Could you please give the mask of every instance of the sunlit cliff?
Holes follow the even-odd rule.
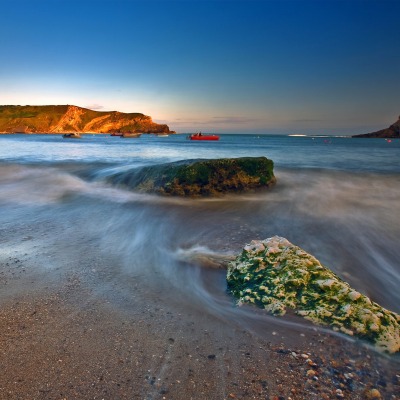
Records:
[[[128,133],[132,132],[155,133],[171,133],[167,125],[154,123],[150,117],[140,113],[124,113],[115,111],[103,112],[96,111],[71,105],[26,106],[5,105],[0,107],[0,133],[64,133],[77,132],[104,133],[119,132]]]

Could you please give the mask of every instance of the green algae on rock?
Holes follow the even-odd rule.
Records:
[[[197,197],[202,196],[213,196],[233,192],[244,192],[268,187],[276,182],[273,172],[273,161],[263,157],[246,157],[244,158],[230,158],[203,160],[186,160],[164,164],[140,168],[116,174],[108,177],[108,181],[115,184],[120,184],[141,192],[177,196]]]
[[[244,247],[243,251],[236,259],[228,265],[227,279],[229,289],[238,300],[238,304],[247,303],[254,304],[265,309],[274,314],[279,315],[285,314],[287,308],[293,309],[299,315],[318,324],[331,326],[335,330],[364,339],[375,344],[380,350],[392,353],[400,352],[400,315],[387,310],[352,288],[312,256],[282,237],[275,236],[261,241],[253,241]]]

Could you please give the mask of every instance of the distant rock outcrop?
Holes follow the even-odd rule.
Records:
[[[359,337],[373,343],[381,350],[391,353],[400,352],[400,315],[385,309],[351,287],[313,257],[284,238],[276,236],[262,241],[253,241],[248,245],[244,247],[243,251],[228,267],[227,280],[230,290],[240,303],[254,304],[265,309],[274,314],[283,315],[288,308],[294,310],[297,314],[318,324],[327,325],[346,334]]]
[[[147,133],[173,133],[167,125],[154,123],[150,117],[140,113],[123,113],[115,111],[107,112],[99,112],[71,105],[41,106],[6,106],[0,106],[0,133],[71,133],[75,132],[82,133],[88,132],[93,133],[109,133],[113,132],[124,133],[134,133],[138,132]]]
[[[167,195],[196,197],[203,196],[210,196],[233,192],[242,192],[269,187],[274,184],[276,180],[273,171],[273,161],[264,157],[246,158],[237,158],[206,160],[188,160],[134,169],[129,171],[120,172],[108,177],[107,181],[112,183],[126,186],[137,191]]]
[[[400,116],[399,119],[393,124],[388,128],[377,131],[372,133],[356,135],[352,136],[354,138],[400,138]]]

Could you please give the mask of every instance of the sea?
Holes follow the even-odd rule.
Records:
[[[63,139],[61,135],[43,134],[0,135],[0,219],[3,247],[7,254],[50,254],[47,259],[43,256],[35,268],[62,273],[62,267],[75,261],[74,268],[80,269],[79,254],[93,254],[94,259],[112,256],[117,266],[108,278],[129,299],[130,293],[138,292],[124,283],[124,276],[135,276],[138,284],[152,280],[162,282],[166,302],[179,296],[180,302],[195,304],[200,311],[238,323],[246,318],[246,329],[254,310],[247,308],[239,309],[228,292],[223,269],[204,267],[199,261],[204,255],[214,257],[231,257],[240,253],[242,248],[251,241],[281,236],[310,253],[352,286],[389,310],[400,312],[400,264],[399,260],[400,216],[400,140],[349,138],[351,137],[262,135],[245,134],[221,134],[219,141],[189,141],[184,133],[162,137],[146,134],[134,140],[89,133],[79,139]],[[234,194],[216,198],[194,199],[163,197],[135,192],[126,187],[111,185],[106,178],[112,174],[180,160],[255,157],[261,156],[273,160],[277,185],[260,193]],[[310,327],[298,320],[257,314],[257,319],[268,320],[268,329],[281,329],[295,334]],[[49,257],[56,252],[59,258]]]

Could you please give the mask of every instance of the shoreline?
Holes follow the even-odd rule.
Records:
[[[94,132],[68,131],[61,132],[0,132],[0,136],[18,135],[18,136],[22,135],[26,136],[37,135],[48,135],[61,136],[67,134],[92,135],[107,136],[111,136],[118,137],[121,135],[111,135],[115,132],[98,132],[92,131]],[[195,132],[180,132],[171,131],[167,132],[124,132],[128,134],[133,134],[140,133],[141,135],[148,136],[154,135],[155,136],[163,135],[174,136],[185,136],[197,133]],[[232,133],[218,133],[218,135],[232,135]],[[277,136],[274,134],[262,134],[265,136]],[[254,134],[249,133],[247,134],[250,138],[254,136]],[[281,135],[284,136],[291,136],[289,135]]]
[[[300,334],[298,343],[289,343],[284,330],[260,333],[212,314],[206,314],[194,304],[185,302],[179,294],[171,295],[169,283],[158,282],[156,286],[146,280],[146,275],[139,271],[133,276],[116,275],[115,266],[119,261],[96,254],[96,245],[92,251],[73,255],[66,262],[56,250],[39,254],[42,243],[25,236],[37,250],[28,254],[13,250],[0,261],[1,283],[0,340],[2,373],[0,377],[0,397],[10,399],[75,399],[79,398],[158,399],[331,399],[335,398],[362,399],[372,398],[395,399],[400,389],[400,378],[398,374],[399,358],[381,355],[359,342],[353,342],[316,328],[307,330]],[[18,231],[6,236],[6,229],[1,238],[8,243],[10,249],[17,249]],[[36,269],[47,260],[52,260],[53,269]],[[44,226],[45,230],[50,229],[49,234],[63,234],[54,226]],[[70,245],[74,245],[85,238],[77,238]]]

